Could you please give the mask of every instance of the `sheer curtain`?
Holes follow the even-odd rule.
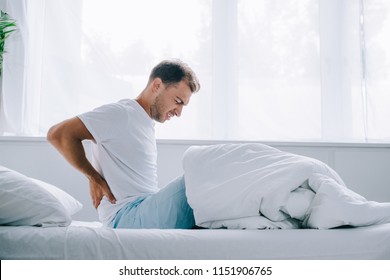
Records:
[[[3,59],[2,81],[0,91],[0,135],[24,135],[29,134],[29,130],[28,126],[24,121],[26,100],[25,89],[26,84],[24,67],[26,64],[26,55],[25,51],[27,47],[28,34],[26,26],[26,4],[22,1],[8,1],[0,0],[0,9],[8,13],[12,18],[17,20],[18,31],[11,36],[5,43],[5,53]]]
[[[118,0],[109,1],[97,0],[1,0],[2,6],[19,23],[19,32],[7,42],[1,101],[0,127],[2,135],[22,135],[37,136],[45,134],[50,125],[102,104],[125,98],[135,98],[145,85],[151,68],[162,59],[177,58],[184,60],[195,70],[201,82],[202,89],[192,97],[191,104],[184,109],[182,117],[161,125],[157,123],[157,137],[172,139],[203,139],[281,141],[372,142],[390,142],[390,127],[387,122],[390,116],[390,44],[390,2],[383,0],[304,0],[300,1],[286,0],[150,0],[140,1]]]

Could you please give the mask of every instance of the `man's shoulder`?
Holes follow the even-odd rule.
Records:
[[[116,102],[116,103],[126,105],[131,105],[135,103],[133,102],[137,102],[133,99],[127,98],[126,99],[122,99]]]
[[[102,110],[113,111],[120,111],[125,112],[123,111],[131,110],[135,107],[134,100],[130,99],[121,99],[121,100],[114,102],[105,104],[100,107],[99,107],[94,110],[101,108]]]
[[[134,99],[122,99],[117,102],[113,104],[116,104],[124,109],[130,110],[135,109],[137,108],[138,104]]]

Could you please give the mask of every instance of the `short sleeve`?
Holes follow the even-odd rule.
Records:
[[[97,143],[103,143],[113,138],[113,136],[118,138],[118,133],[122,132],[128,120],[126,112],[122,105],[117,103],[113,103],[98,107],[91,111],[76,116],[81,120],[92,135]]]

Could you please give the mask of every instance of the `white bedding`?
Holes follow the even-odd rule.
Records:
[[[71,225],[64,227],[0,226],[0,259],[135,259],[139,260],[150,259],[199,259],[203,260],[230,259],[305,259],[328,260],[347,259],[383,259],[390,260],[390,223],[385,223],[390,213],[388,203],[369,202],[359,195],[347,189],[342,181],[334,171],[324,164],[316,160],[282,152],[264,145],[224,145],[209,147],[194,147],[187,151],[184,158],[185,175],[189,202],[194,209],[195,217],[199,225],[215,228],[224,227],[237,230],[213,229],[190,230],[128,229],[113,229],[102,227],[100,223],[73,221]],[[334,229],[319,229],[299,228],[303,225],[307,227],[326,228],[347,224],[360,226]],[[257,229],[285,229],[283,230],[238,230],[242,228]]]
[[[303,227],[308,228],[327,229],[345,225],[364,226],[390,222],[390,203],[380,203],[368,200],[347,188],[342,180],[336,172],[324,163],[314,159],[281,151],[266,145],[255,143],[248,144],[225,144],[206,146],[192,146],[184,153],[183,164],[188,202],[193,209],[196,223],[200,226],[210,228],[221,228],[219,227],[256,229],[273,228],[296,228]]]
[[[325,259],[331,260],[344,259],[390,259],[390,224],[377,225],[366,227],[325,230],[305,229],[265,230],[225,230],[221,229],[187,230],[129,229],[113,229],[101,227],[99,223],[80,222],[74,221],[70,226],[46,228],[30,226],[0,226],[0,259],[108,259],[184,259],[220,260],[227,259],[301,259],[305,260],[314,259],[318,260]]]

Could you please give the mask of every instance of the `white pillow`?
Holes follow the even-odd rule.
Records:
[[[72,220],[71,216],[82,209],[82,204],[77,200],[62,190],[52,185],[36,179],[30,178],[13,170],[0,166],[0,225],[8,225],[17,226],[24,225],[48,227],[49,226],[66,226],[70,224]]]

